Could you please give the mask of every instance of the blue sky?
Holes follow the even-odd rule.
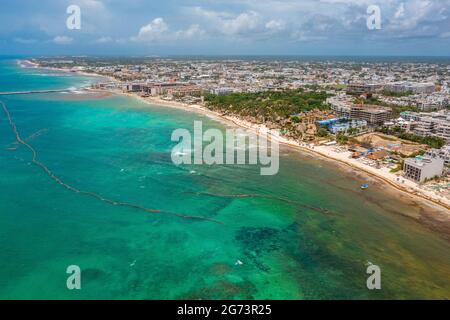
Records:
[[[0,2],[0,55],[60,55],[225,55],[421,55],[450,56],[450,0],[221,0],[159,0],[16,0]],[[69,5],[78,5],[81,10],[81,30],[70,30],[65,26],[68,15],[65,11]],[[367,10],[370,5],[378,5],[381,11],[381,30],[369,30],[367,26]]]

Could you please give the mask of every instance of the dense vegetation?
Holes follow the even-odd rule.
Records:
[[[338,133],[336,136],[336,141],[337,143],[342,145],[346,144],[349,140],[349,137],[342,133]]]
[[[402,112],[407,111],[416,112],[420,112],[420,109],[416,107],[412,106],[392,106],[393,113],[392,111],[393,118],[398,118]]]
[[[443,147],[446,143],[447,142],[443,139],[438,137],[430,136],[422,137],[409,132],[405,132],[405,131],[399,128],[396,128],[391,130],[385,127],[384,127],[379,130],[379,131],[383,133],[388,135],[392,135],[396,136],[401,139],[410,141],[422,144],[425,144],[433,148],[439,149]]]
[[[328,137],[330,133],[328,132],[329,131],[323,128],[320,128],[317,133],[317,136],[320,137],[325,138],[323,137]]]
[[[330,108],[324,103],[328,95],[323,91],[310,91],[303,89],[296,89],[294,90],[270,91],[255,93],[235,93],[224,95],[218,95],[206,94],[205,99],[207,106],[211,109],[243,116],[249,116],[257,118],[262,118],[262,120],[275,120],[278,118],[287,118],[293,115],[316,109],[325,110]]]
[[[386,90],[385,90],[381,92],[384,96],[391,97],[403,97],[411,95],[415,94],[411,91],[403,92],[394,92]]]

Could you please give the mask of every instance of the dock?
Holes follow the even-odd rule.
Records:
[[[68,89],[56,89],[52,90],[41,90],[23,91],[4,92],[0,92],[0,96],[11,95],[15,95],[34,94],[55,93],[60,92],[64,92],[71,91]]]

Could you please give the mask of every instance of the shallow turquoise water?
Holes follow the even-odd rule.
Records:
[[[444,237],[405,215],[418,217],[434,209],[413,202],[372,181],[369,192],[362,192],[358,186],[369,178],[339,169],[334,164],[303,154],[282,149],[279,175],[260,176],[257,166],[174,166],[170,159],[172,131],[177,128],[192,128],[194,120],[203,120],[204,126],[224,129],[223,125],[198,115],[161,107],[149,107],[134,99],[116,96],[104,97],[59,93],[54,94],[0,97],[8,106],[20,132],[38,151],[38,158],[58,176],[79,189],[96,192],[106,197],[183,215],[202,215],[221,221],[223,225],[207,221],[190,220],[163,213],[149,213],[129,208],[113,206],[63,188],[30,162],[32,154],[23,147],[15,148],[14,137],[2,112],[0,120],[0,298],[110,299],[180,299],[187,298],[220,299],[291,299],[450,298],[450,244]],[[0,91],[19,90],[75,87],[93,80],[88,78],[19,68],[9,61],[0,61]],[[380,265],[382,272],[382,291],[369,291],[366,287],[366,268],[368,262]],[[70,292],[66,287],[66,267],[75,264],[82,268],[82,290]],[[252,194],[258,197],[237,198],[226,197],[238,194]],[[244,265],[234,265],[240,259]]]

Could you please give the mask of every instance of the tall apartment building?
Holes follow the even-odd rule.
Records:
[[[365,120],[368,124],[373,126],[377,125],[381,125],[385,122],[390,120],[392,115],[392,109],[387,107],[383,107],[374,105],[353,105],[350,109],[350,120]]]
[[[448,142],[450,142],[450,119],[446,119],[448,120],[441,120],[437,125],[435,130],[435,134],[436,136],[446,140]]]
[[[348,106],[332,105],[331,108],[337,115],[340,118],[344,118],[348,119],[350,118],[351,108]]]
[[[424,137],[427,136],[435,136],[443,139],[450,142],[450,113],[442,111],[441,112],[425,113],[419,113],[407,111],[401,113],[401,118],[408,121],[414,121],[414,128],[413,132],[417,135]]]
[[[426,155],[431,158],[437,158],[439,157],[443,159],[446,166],[450,166],[450,145],[446,145],[440,149],[431,149],[426,152]]]
[[[436,123],[432,117],[426,116],[424,117],[420,117],[418,121],[414,130],[415,134],[423,137],[432,135],[435,131],[435,129]]]
[[[350,112],[351,106],[353,103],[354,98],[346,95],[345,93],[338,93],[334,96],[328,97],[326,101],[326,103],[330,105],[332,110],[336,113],[339,118],[344,118],[349,119],[350,117]]]

